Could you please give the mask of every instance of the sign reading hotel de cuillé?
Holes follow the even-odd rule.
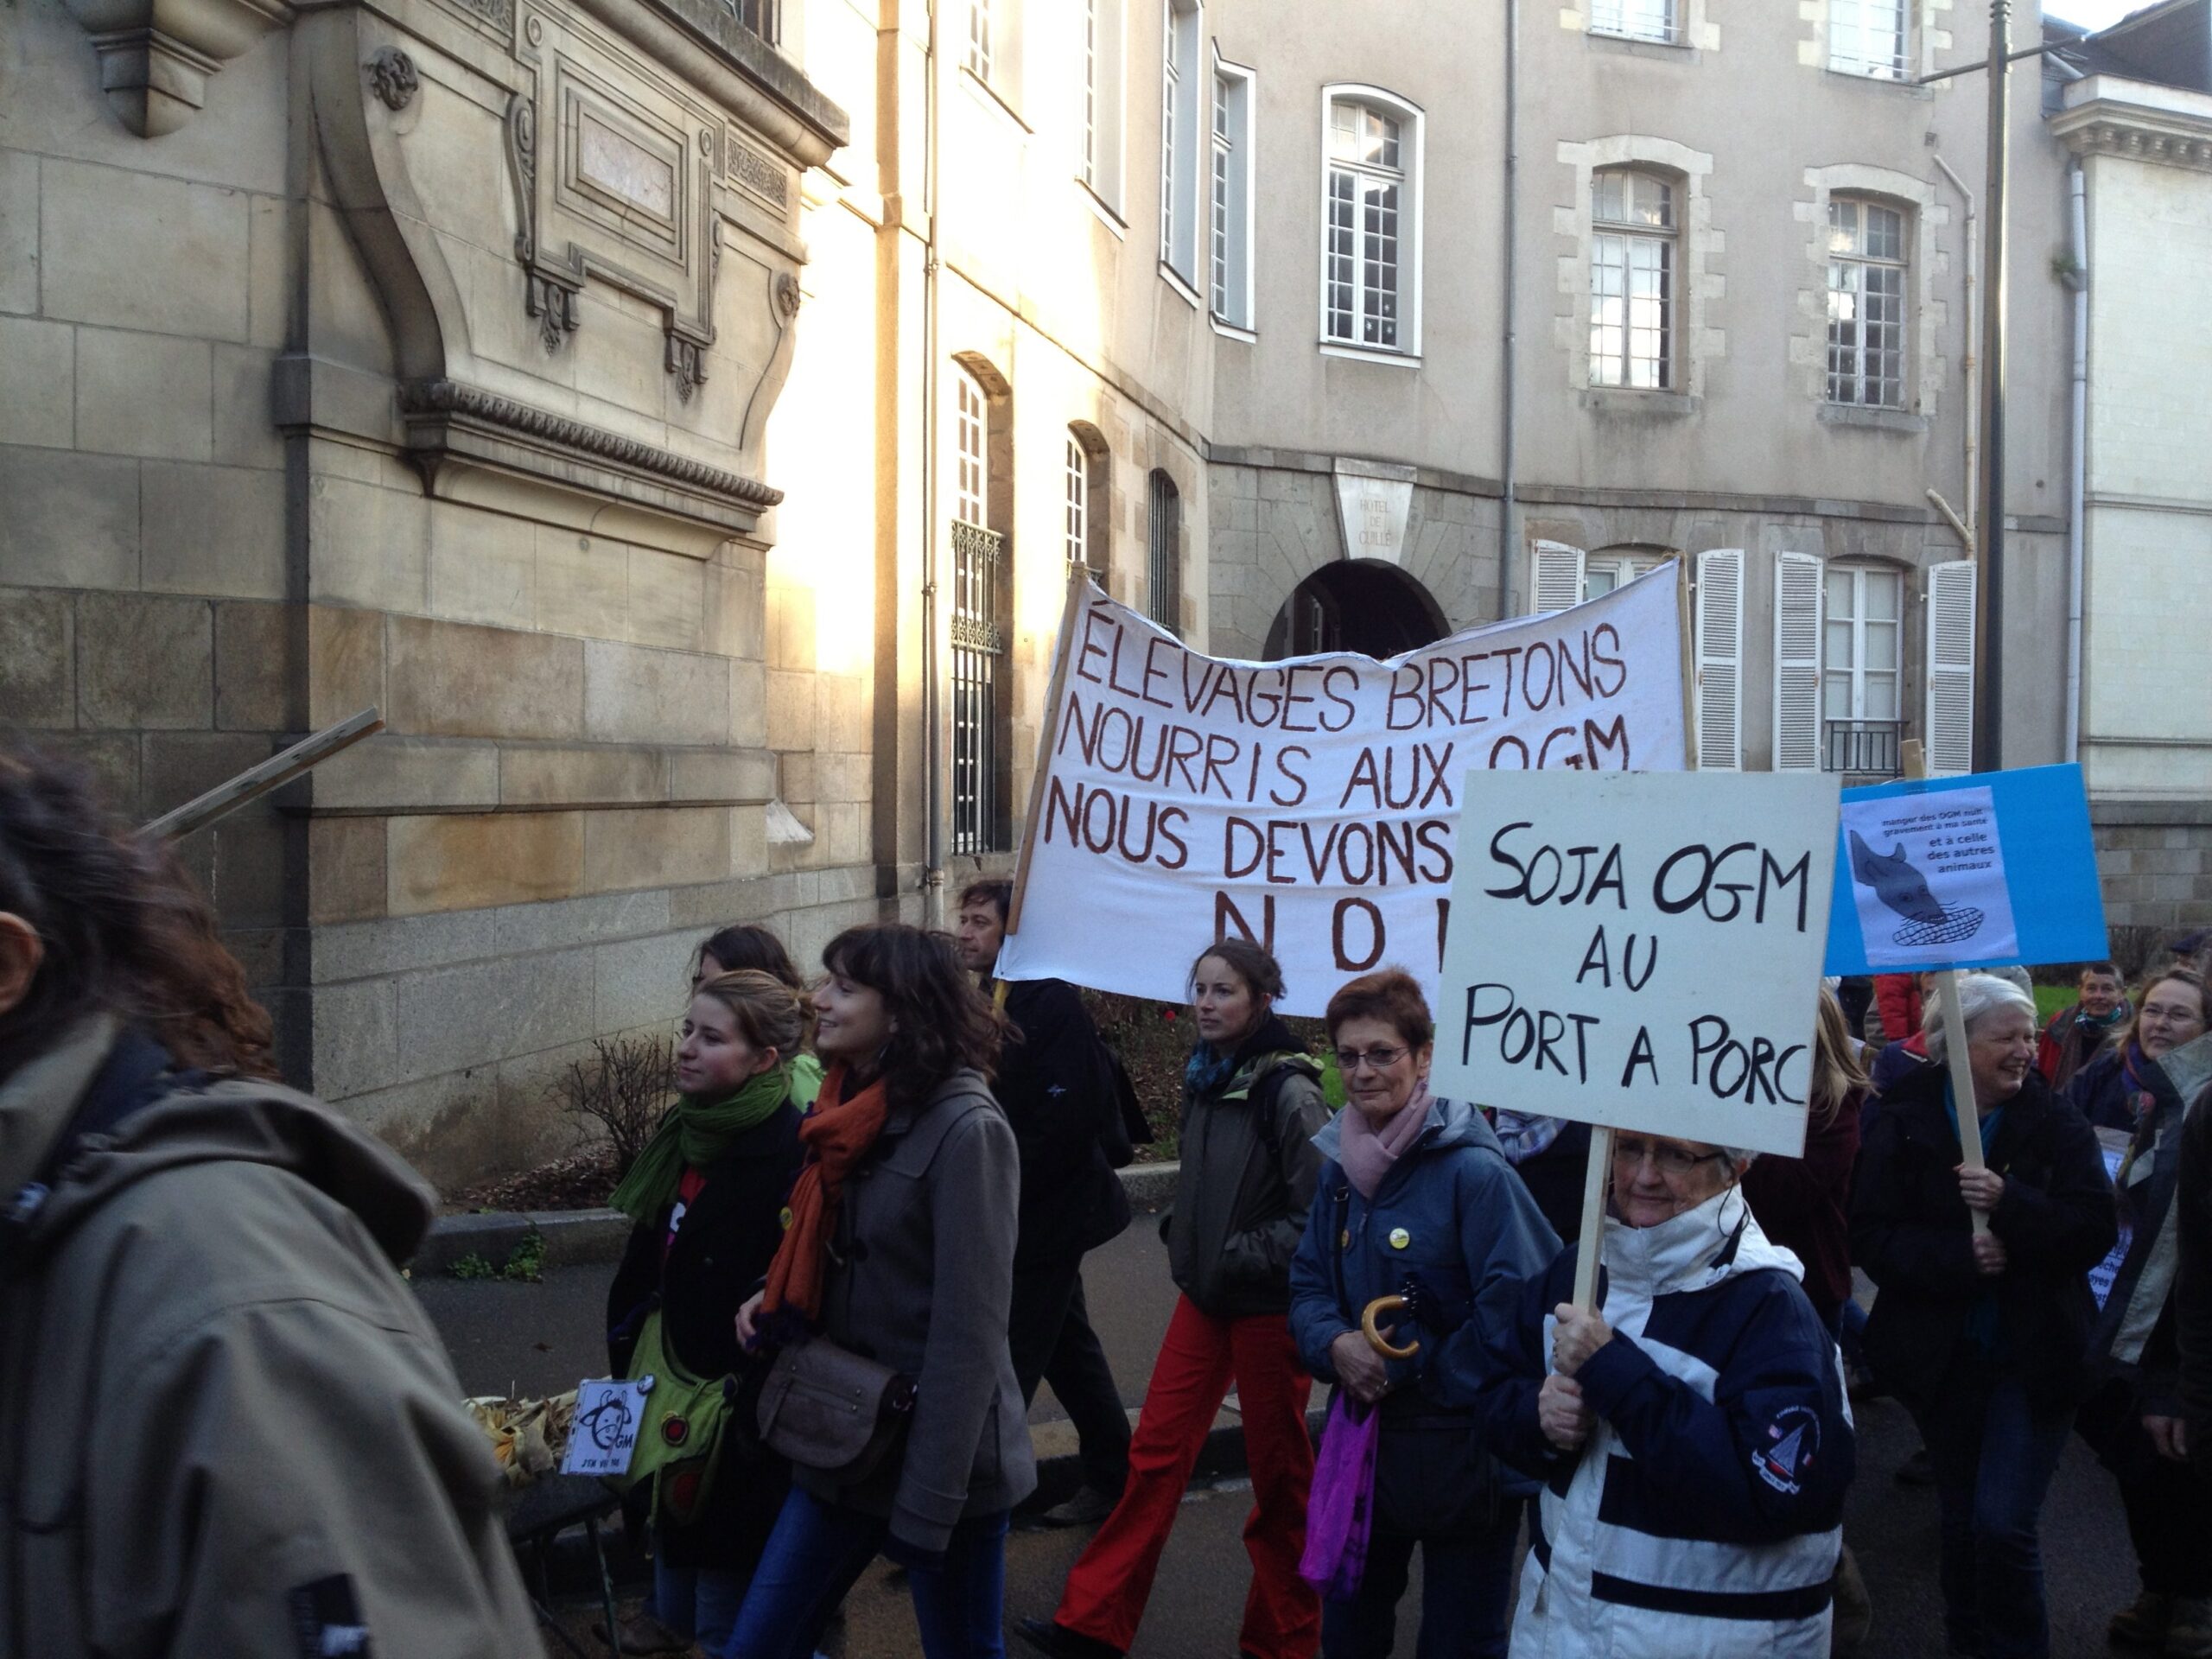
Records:
[[[1093,587],[1072,607],[1033,817],[1020,920],[998,966],[1007,978],[1063,977],[1102,989],[1179,1001],[1193,955],[1210,939],[1242,933],[1271,946],[1286,972],[1285,1013],[1318,1014],[1345,976],[1388,963],[1404,964],[1436,995],[1463,812],[1488,771],[1680,771],[1686,763],[1678,586],[1671,567],[1574,609],[1469,630],[1388,661],[1339,653],[1262,664],[1206,658]]]

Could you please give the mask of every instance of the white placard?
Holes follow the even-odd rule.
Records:
[[[1839,785],[1833,774],[1491,774],[1463,817],[1432,1084],[1437,1094],[1491,1105],[1791,1156],[1802,1154],[1810,1060],[1834,874]]]
[[[627,1473],[645,1415],[645,1396],[652,1386],[651,1377],[633,1381],[587,1380],[579,1383],[576,1409],[561,1471],[565,1474],[605,1477]]]
[[[1878,970],[1948,966],[1960,960],[2011,957],[2019,948],[1993,792],[1987,786],[1972,786],[1927,796],[1852,801],[1841,808],[1854,901],[1868,964]]]
[[[1386,662],[1345,653],[1256,664],[1204,657],[1093,586],[1075,607],[1017,928],[997,969],[1007,979],[1058,977],[1103,990],[1181,1001],[1193,957],[1211,940],[1240,934],[1268,944],[1286,972],[1283,1012],[1318,1015],[1345,979],[1384,963],[1402,964],[1434,993],[1462,812],[1493,780],[1536,768],[1568,775],[1685,765],[1677,574],[1671,565],[1587,605],[1466,632]]]

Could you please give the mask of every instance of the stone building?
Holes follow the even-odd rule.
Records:
[[[1355,28],[1313,0],[20,0],[0,10],[0,719],[82,754],[148,817],[309,729],[376,702],[388,732],[184,848],[282,1027],[286,1067],[449,1181],[529,1159],[558,1142],[544,1088],[591,1036],[666,1025],[696,941],[723,921],[766,919],[804,957],[854,919],[941,916],[949,888],[1013,849],[1069,563],[1220,654],[1398,649],[1502,613],[1565,604],[1677,558],[1694,603],[1700,763],[1887,772],[1911,736],[1947,771],[1970,765],[1980,81],[1915,79],[1979,57],[1980,8],[1936,0],[1523,0],[1510,98],[1503,9],[1368,0]],[[2178,887],[2212,798],[2202,694],[2154,689],[2178,575],[2150,600],[2128,577],[2146,539],[2179,569],[2206,507],[2167,355],[2189,289],[2091,283],[2095,346],[2127,405],[2094,399],[2083,729],[2120,920],[2202,917],[2208,894]],[[2202,226],[2202,173],[2095,137],[2126,104],[2171,137],[2204,121],[2196,92],[2120,85],[2118,69],[2070,86],[2048,121],[2033,74],[2015,80],[2005,763],[2066,753],[2069,385],[2069,143],[2088,149],[2094,241],[2185,262],[2173,215]]]

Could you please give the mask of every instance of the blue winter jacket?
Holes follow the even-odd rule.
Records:
[[[1306,1226],[1291,1267],[1291,1331],[1306,1369],[1319,1380],[1337,1381],[1329,1347],[1339,1335],[1359,1328],[1361,1313],[1372,1300],[1417,1285],[1414,1318],[1395,1317],[1397,1346],[1418,1340],[1420,1351],[1411,1358],[1386,1361],[1394,1400],[1410,1406],[1414,1389],[1430,1407],[1466,1411],[1484,1378],[1485,1344],[1511,1328],[1525,1281],[1541,1275],[1560,1246],[1479,1111],[1461,1103],[1437,1098],[1429,1104],[1427,1125],[1385,1176],[1371,1202],[1354,1189],[1338,1160],[1342,1112],[1312,1139],[1325,1160]]]

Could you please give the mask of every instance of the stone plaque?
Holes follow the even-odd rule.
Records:
[[[1340,461],[1337,464],[1335,480],[1346,557],[1378,560],[1395,565],[1402,564],[1415,473],[1411,467]]]

